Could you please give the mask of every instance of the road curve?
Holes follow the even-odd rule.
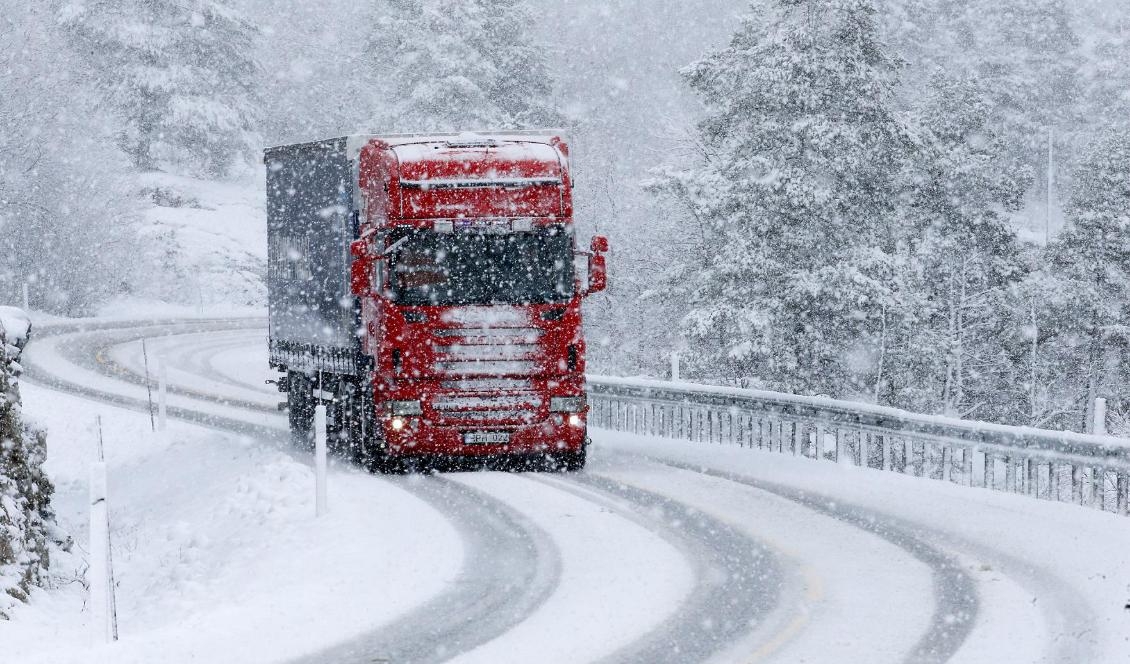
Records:
[[[542,603],[557,585],[560,571],[559,557],[550,537],[508,506],[483,494],[436,477],[389,479],[439,510],[463,536],[465,560],[460,579],[447,590],[402,619],[325,652],[298,661],[366,664],[393,655],[392,662],[437,663],[500,635]],[[26,356],[25,378],[29,382],[134,410],[148,411],[148,401],[82,385],[72,380],[51,374],[37,362],[33,344]],[[129,380],[121,370],[93,359],[109,343],[120,343],[139,338],[135,328],[117,329],[101,326],[86,338],[64,346],[68,359],[111,377]],[[290,437],[284,429],[259,425],[190,408],[169,407],[168,415],[196,424],[271,441],[285,447]],[[212,330],[233,329],[225,323],[208,324]],[[161,326],[162,333],[172,332],[178,326]],[[201,331],[201,325],[186,326],[188,332]],[[234,405],[228,400],[214,400],[226,406]]]
[[[636,662],[682,664],[688,662],[705,662],[741,638],[765,624],[782,602],[781,592],[788,574],[785,564],[769,547],[723,522],[674,499],[598,475],[585,473],[571,476],[567,480],[546,478],[541,481],[589,500],[594,499],[590,491],[600,494],[613,503],[625,503],[639,522],[670,542],[695,564],[695,586],[674,615],[636,641],[600,660],[601,664]]]
[[[442,661],[499,636],[531,612],[555,589],[561,564],[551,539],[507,506],[469,488],[439,478],[427,477],[402,482],[403,486],[441,511],[459,530],[467,546],[464,574],[452,590],[392,624],[297,662]],[[627,507],[620,514],[638,522],[682,551],[695,567],[695,587],[673,616],[629,645],[604,658],[602,662],[703,662],[763,619],[778,605],[784,565],[764,545],[724,524],[670,498],[596,477],[577,475],[584,492],[557,478],[551,485],[591,501],[618,501]],[[109,378],[141,387],[146,384],[138,369],[114,360],[113,348],[147,338],[244,331],[256,323],[238,319],[185,323],[102,325],[60,342],[55,350],[69,362]],[[147,400],[93,388],[54,374],[40,366],[32,356],[27,378],[43,385],[145,412]],[[170,416],[217,428],[284,442],[287,434],[279,428],[259,426],[192,408],[169,406]],[[273,412],[261,403],[213,396],[193,387],[170,384],[168,393],[244,411]],[[194,350],[181,358],[196,370],[215,371],[207,359]],[[46,335],[75,333],[72,327],[45,330]],[[224,376],[225,381],[237,387],[256,389],[250,382],[239,384]],[[210,342],[216,348],[231,347],[227,342]]]
[[[381,626],[351,641],[309,656],[293,660],[291,664],[367,664],[384,660],[398,664],[431,664],[442,662],[496,638],[521,622],[550,596],[559,583],[561,567],[560,557],[551,537],[507,505],[471,488],[434,476],[393,478],[399,484],[429,503],[458,529],[465,547],[463,569],[450,590],[387,625]]]
[[[813,511],[843,522],[888,541],[922,562],[932,571],[934,592],[934,610],[927,630],[904,660],[909,664],[930,664],[949,661],[972,632],[979,607],[979,599],[975,581],[955,557],[930,542],[931,536],[919,527],[878,512],[793,488],[737,474],[669,460],[649,458],[648,460],[669,467],[718,478],[781,497],[801,505]]]
[[[466,576],[432,603],[375,632],[300,661],[368,662],[379,656],[395,662],[439,662],[505,633],[548,597],[556,586],[561,566],[552,539],[505,504],[441,478],[394,478],[449,517],[467,543]],[[655,533],[686,553],[696,567],[694,591],[666,622],[601,662],[704,662],[753,631],[791,599],[782,590],[793,570],[754,537],[662,493],[662,488],[623,485],[613,474],[588,473],[569,477],[532,478],[591,500],[617,501]],[[655,462],[676,471],[695,473],[777,496],[887,541],[930,568],[935,602],[929,625],[903,660],[907,662],[950,662],[973,630],[980,608],[976,582],[953,552],[931,543],[938,535],[925,526],[791,487],[721,470],[631,453],[631,463]],[[237,319],[190,322],[128,323],[93,325],[58,348],[67,360],[104,376],[140,386],[145,383],[130,367],[106,358],[111,347],[145,337],[246,331],[263,322]],[[212,427],[281,442],[288,439],[283,428],[248,423],[237,412],[275,413],[260,401],[218,398],[191,387],[170,385],[170,393],[231,408],[231,417],[182,405],[169,407],[169,415]],[[33,346],[25,365],[28,381],[146,412],[145,399],[90,387],[38,366]],[[220,373],[199,348],[184,356],[197,372]],[[1080,651],[1053,644],[1047,661],[1068,661]],[[218,377],[234,387],[270,393],[268,389],[226,376]],[[511,566],[505,574],[491,575],[500,548]],[[73,325],[36,330],[39,337],[78,331]],[[1044,589],[1071,605],[1071,589],[1048,588]],[[958,552],[1002,559],[1002,552],[962,550]],[[429,620],[427,610],[442,616],[446,606],[458,607],[444,618]],[[214,340],[211,347],[226,350],[237,344]],[[436,650],[435,643],[453,644],[448,650]],[[1032,579],[1019,581],[1030,588]]]

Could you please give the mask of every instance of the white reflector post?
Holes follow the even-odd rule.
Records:
[[[315,462],[316,484],[316,516],[323,516],[327,511],[327,501],[326,478],[327,472],[326,407],[322,404],[318,404],[315,410],[314,424],[315,432]]]
[[[90,480],[90,562],[88,575],[94,644],[113,642],[114,638],[110,597],[109,546],[106,464],[102,462],[96,462],[91,465]]]
[[[158,378],[159,382],[158,409],[158,431],[165,431],[166,427],[167,417],[167,362],[164,356],[158,357]]]

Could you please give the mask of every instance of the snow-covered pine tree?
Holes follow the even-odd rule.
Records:
[[[0,214],[0,301],[19,302],[26,284],[32,308],[72,316],[93,315],[95,304],[118,292],[130,277],[133,234],[132,214],[117,175],[130,165],[111,143],[106,116],[99,111],[99,97],[75,71],[78,58],[58,45],[63,38],[55,24],[55,8],[49,3],[30,3],[19,0],[0,0],[0,113]]]
[[[687,82],[706,104],[707,116],[699,125],[703,160],[690,166],[667,168],[650,187],[683,207],[690,221],[686,231],[700,240],[700,248],[674,271],[670,283],[693,307],[684,321],[685,331],[698,352],[698,373],[735,380],[746,376],[778,390],[841,395],[870,392],[882,365],[889,311],[896,306],[894,253],[902,231],[894,216],[899,192],[899,166],[917,139],[892,108],[898,67],[878,39],[874,7],[870,0],[774,0],[745,17],[729,44],[684,70]]]
[[[226,176],[236,155],[246,153],[254,126],[256,90],[260,80],[254,50],[258,31],[226,0],[72,0],[60,10],[60,20],[76,49],[87,55],[90,73],[121,121],[120,144],[138,169],[151,170],[171,166],[211,176]]]
[[[1049,274],[1057,280],[1062,297],[1052,303],[1055,335],[1052,351],[1058,359],[1064,395],[1074,405],[1073,412],[1056,423],[1078,430],[1089,430],[1093,400],[1100,395],[1127,399],[1125,391],[1120,389],[1130,378],[1130,247],[1130,133],[1124,122],[1106,129],[1088,148],[1075,175],[1068,211],[1070,225],[1049,249]]]
[[[1126,67],[1130,59],[1130,9],[1111,10],[1110,20],[1105,22],[1105,31],[1098,34],[1081,74],[1087,125],[1101,127],[1114,118],[1123,117],[1130,111],[1130,67]]]
[[[29,426],[22,420],[17,379],[19,349],[14,344],[14,339],[0,326],[0,438],[3,442],[0,446],[0,620],[7,619],[16,601],[26,600],[32,588],[41,585],[43,577],[49,566],[48,531],[54,520],[51,499],[54,489],[43,470],[46,454],[46,438],[44,433]]]
[[[979,74],[993,93],[993,100],[1002,113],[1001,134],[1017,167],[1028,167],[1039,181],[1045,179],[1048,133],[1053,132],[1058,154],[1069,154],[1074,137],[1072,133],[1079,120],[1080,89],[1078,81],[1078,71],[1082,61],[1080,40],[1074,29],[1070,3],[1066,0],[991,0],[980,6],[979,13],[968,12],[965,23],[971,33],[979,30],[978,56],[974,62]]]
[[[368,47],[370,66],[386,80],[373,125],[380,131],[451,131],[494,128],[533,128],[559,126],[563,121],[552,100],[553,81],[542,47],[534,39],[532,13],[526,0],[389,0],[379,8]]]
[[[1002,304],[1012,286],[1022,275],[1017,242],[1004,213],[1017,210],[1028,183],[1005,167],[1007,147],[993,129],[997,120],[988,90],[976,79],[959,80],[937,73],[915,111],[915,123],[922,129],[929,145],[912,164],[912,194],[904,219],[916,228],[912,242],[910,288],[913,306],[907,309],[907,336],[892,358],[890,389],[883,401],[920,412],[938,412],[953,416],[987,417],[1000,415],[1009,407],[998,398],[1012,373],[1001,330],[1010,324]]]

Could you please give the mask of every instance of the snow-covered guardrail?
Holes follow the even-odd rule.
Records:
[[[827,460],[1078,504],[1126,515],[1130,480],[1130,440],[1125,439],[958,420],[845,401],[772,392],[650,380],[588,376],[591,424],[600,428],[703,442],[736,444],[821,460]]]

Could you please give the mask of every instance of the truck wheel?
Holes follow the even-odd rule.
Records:
[[[327,406],[326,431],[327,451],[328,455],[344,458],[348,457],[350,446],[349,436],[352,428],[349,424],[349,418],[352,412],[348,402],[348,396],[339,394],[335,400]]]
[[[385,475],[394,474],[404,474],[404,467],[400,460],[393,457],[383,450],[373,450],[365,460],[364,463],[369,472]]]
[[[292,442],[297,448],[304,450],[312,450],[314,445],[314,433],[313,429],[314,413],[314,402],[312,384],[308,377],[301,373],[290,371],[287,376],[288,384],[288,393],[287,400],[289,420]]]
[[[554,460],[556,464],[556,470],[560,472],[576,472],[581,470],[585,467],[587,458],[586,447],[582,447],[580,450],[573,452],[567,452],[559,453],[554,455]]]

